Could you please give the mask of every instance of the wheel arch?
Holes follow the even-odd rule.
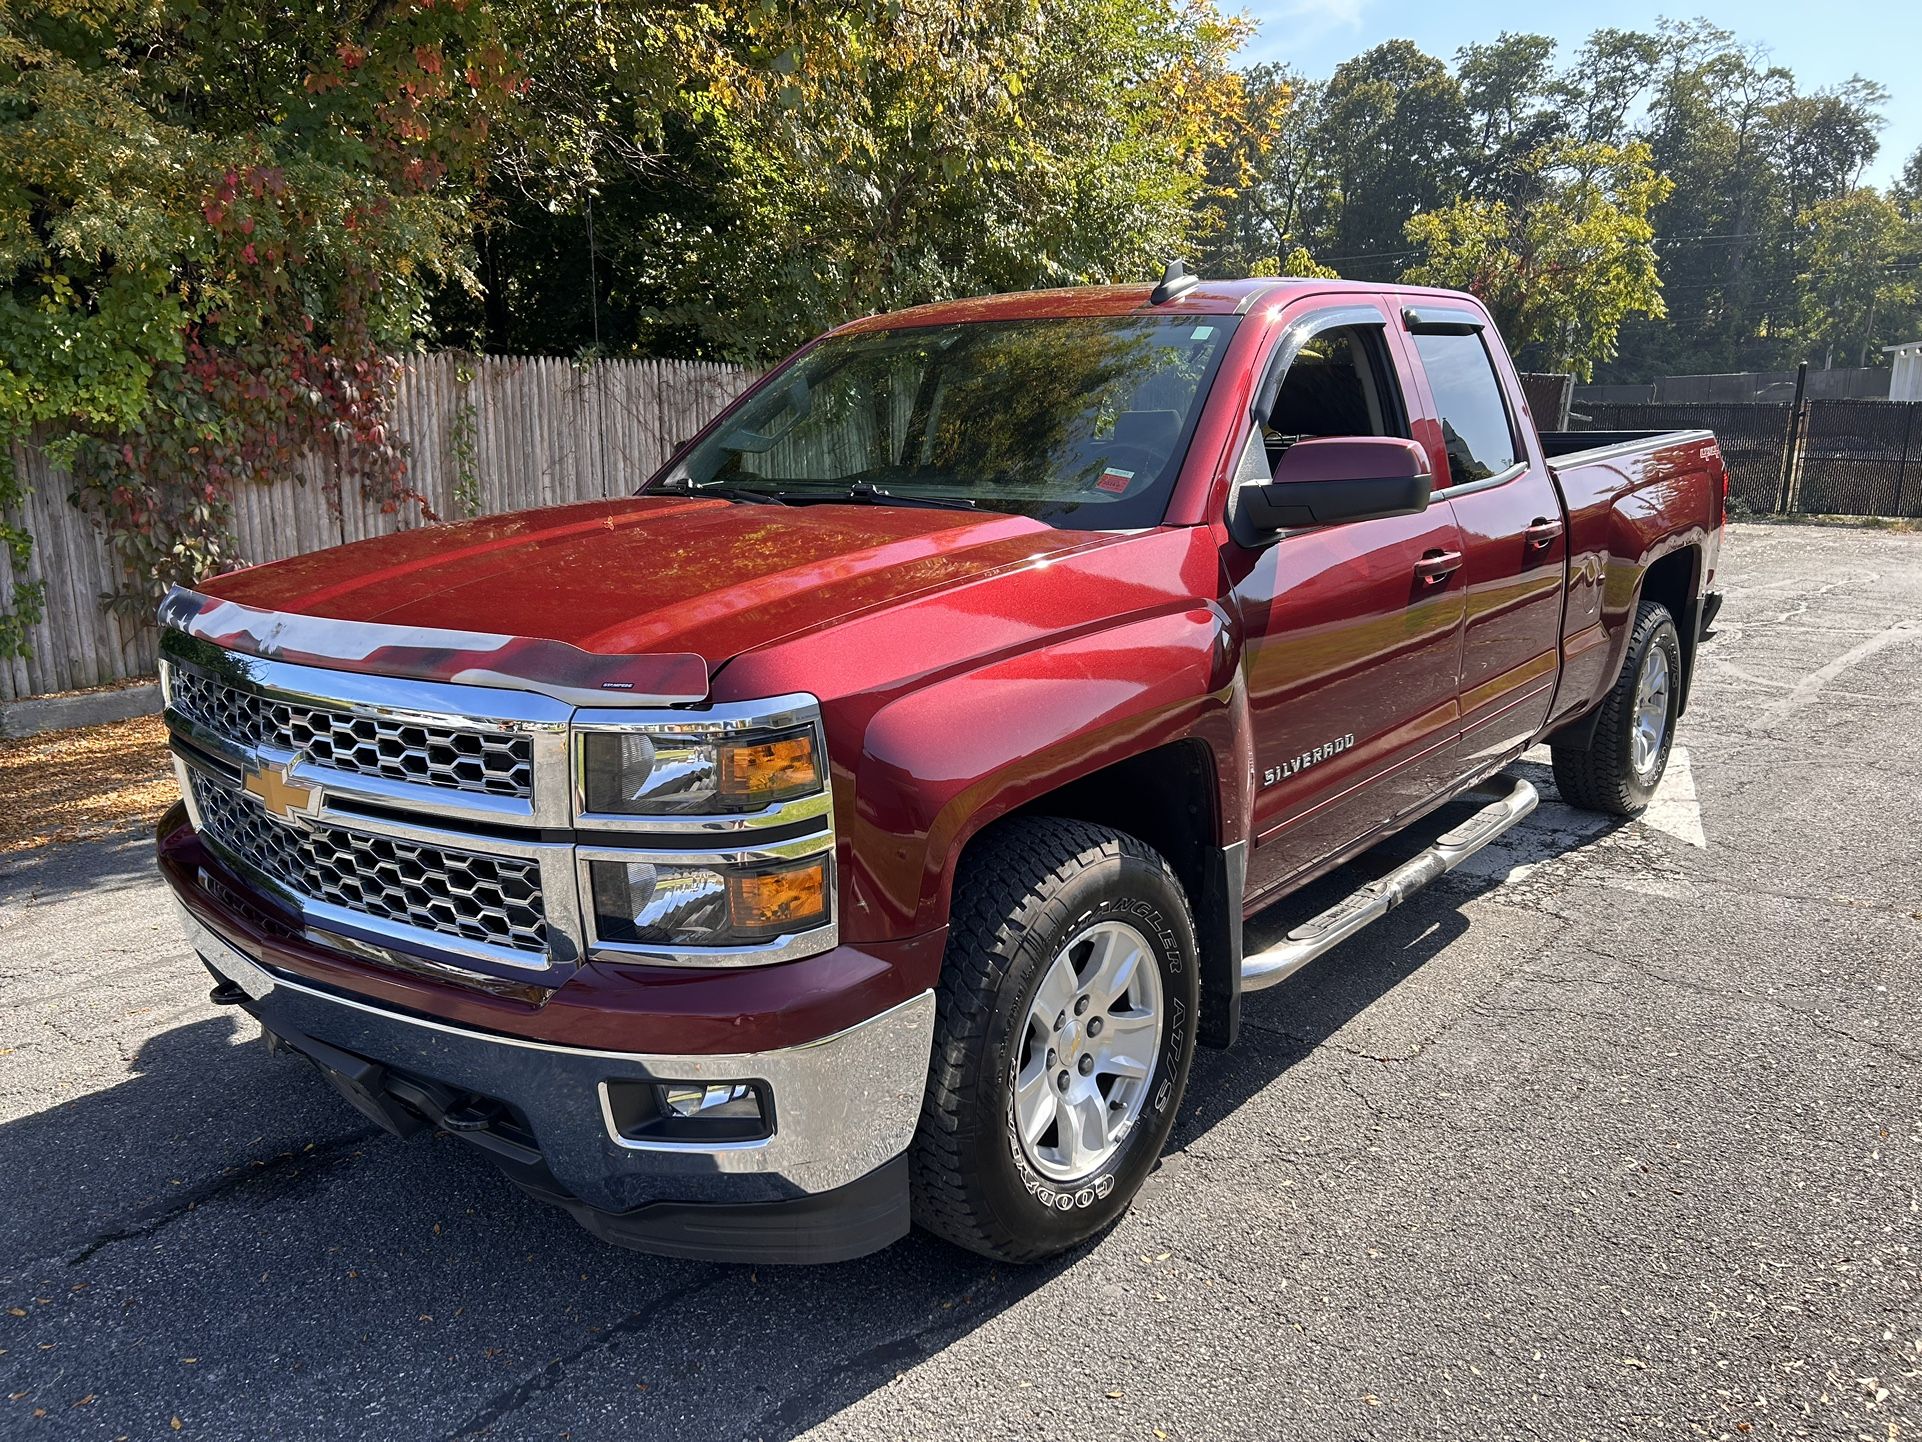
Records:
[[[1657,601],[1666,608],[1673,619],[1679,636],[1682,664],[1679,692],[1678,716],[1686,709],[1695,668],[1704,559],[1702,546],[1691,544],[1671,550],[1652,561],[1643,571],[1637,601]]]
[[[1240,850],[1248,822],[1249,772],[1246,697],[1230,622],[1210,604],[1175,614],[1144,618],[999,662],[907,693],[878,710],[867,726],[842,854],[850,863],[847,915],[870,930],[926,931],[947,921],[960,858],[994,822],[1011,815],[1056,816],[1110,826],[1155,847],[1169,861],[1190,900],[1202,952],[1203,1040],[1225,1042],[1216,988],[1239,968]]]

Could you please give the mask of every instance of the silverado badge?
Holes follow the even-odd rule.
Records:
[[[1278,764],[1265,769],[1262,775],[1262,786],[1269,786],[1293,776],[1299,772],[1347,750],[1354,745],[1354,735],[1350,733],[1335,738]]]

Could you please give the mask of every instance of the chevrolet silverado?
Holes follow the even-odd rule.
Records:
[[[624,497],[417,529],[240,571],[171,593],[161,608],[163,694],[183,800],[161,823],[157,855],[219,1002],[240,1007],[386,1129],[452,1133],[609,1241],[682,1256],[799,1262],[856,1257],[921,1227],[970,1249],[1017,1262],[1059,1253],[1113,1223],[1158,1161],[1199,1045],[1232,1044],[1245,995],[1290,976],[1528,814],[1537,793],[1503,768],[1546,738],[1563,800],[1626,816],[1645,806],[1664,771],[1715,595],[1728,475],[1711,434],[1538,434],[1508,354],[1481,304],[1465,294],[1324,280],[1199,281],[1173,265],[1162,283],[976,298],[859,320],[804,346]],[[1450,803],[1457,820],[1414,855],[1264,947],[1244,947],[1244,920]]]

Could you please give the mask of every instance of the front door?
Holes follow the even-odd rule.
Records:
[[[1254,843],[1249,857],[1248,896],[1272,891],[1432,799],[1451,778],[1458,726],[1457,665],[1465,609],[1458,577],[1463,541],[1446,503],[1422,513],[1230,541],[1223,556],[1231,595],[1244,627],[1246,676],[1255,742]],[[1276,364],[1286,365],[1271,411],[1244,456],[1241,480],[1257,477],[1294,441],[1308,436],[1409,435],[1407,414],[1385,330],[1389,313],[1372,306],[1345,306],[1287,320]]]

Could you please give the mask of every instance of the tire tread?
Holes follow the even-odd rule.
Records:
[[[1160,853],[1126,833],[1080,821],[1049,817],[1023,817],[1002,824],[965,853],[955,880],[947,956],[936,990],[937,1014],[929,1077],[910,1163],[911,1202],[915,1221],[926,1230],[968,1250],[1011,1262],[1035,1261],[1047,1251],[1024,1242],[977,1207],[964,1165],[962,1128],[971,1057],[978,1054],[993,1017],[998,993],[1023,948],[1030,948],[1044,908],[1079,871],[1103,861],[1127,856],[1161,869],[1178,896],[1185,893]]]
[[[1551,742],[1554,779],[1563,800],[1577,808],[1621,816],[1637,815],[1646,805],[1635,796],[1626,767],[1627,729],[1633,723],[1634,695],[1642,656],[1663,621],[1674,627],[1674,619],[1665,605],[1645,599],[1638,604],[1636,618],[1620,674],[1600,705],[1598,722],[1586,748]]]

